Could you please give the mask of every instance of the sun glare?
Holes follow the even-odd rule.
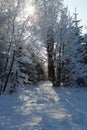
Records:
[[[33,5],[29,4],[30,5],[26,5],[25,8],[25,14],[30,16],[34,16],[35,11],[35,7]]]

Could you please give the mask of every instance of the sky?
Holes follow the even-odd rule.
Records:
[[[73,12],[75,12],[75,6],[77,9],[78,15],[78,19],[82,20],[81,21],[81,25],[83,26],[87,25],[87,0],[64,0],[64,5],[65,3],[66,7],[67,5],[71,13],[72,16]],[[85,31],[85,29],[82,30]],[[86,30],[86,32],[87,32],[87,31]]]

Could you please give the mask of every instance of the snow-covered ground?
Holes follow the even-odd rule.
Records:
[[[87,89],[83,88],[53,88],[51,84],[48,82],[41,82],[35,86],[28,86],[24,88],[22,88],[21,93],[17,93],[10,95],[6,94],[4,95],[0,95],[0,130],[87,130]]]

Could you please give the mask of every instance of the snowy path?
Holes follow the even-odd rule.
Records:
[[[48,82],[42,82],[36,86],[31,87],[31,86],[24,88],[20,94],[6,95],[0,95],[0,130],[87,130],[87,89],[81,88],[82,89],[78,88],[52,88],[51,84]]]

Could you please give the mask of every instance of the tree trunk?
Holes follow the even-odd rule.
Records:
[[[61,84],[61,46],[60,44],[59,53],[59,57],[58,58],[60,59],[57,59],[57,86],[60,86]]]
[[[9,79],[12,69],[15,58],[15,51],[14,49],[12,60],[8,74],[3,88],[2,87],[2,92],[5,92]]]
[[[52,80],[52,82],[54,86],[55,78],[55,74],[54,61],[54,36],[52,28],[51,27],[48,31],[47,40],[47,48],[48,62],[48,78],[51,82]]]

